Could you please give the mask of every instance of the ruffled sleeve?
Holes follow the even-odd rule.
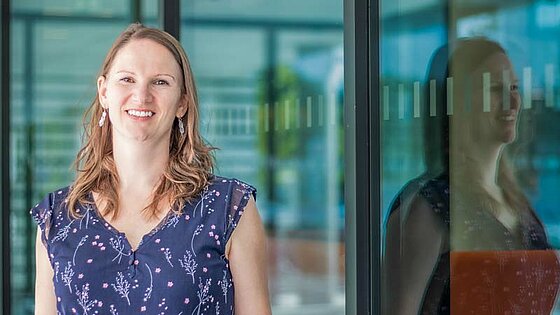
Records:
[[[225,238],[226,242],[229,240],[233,232],[237,226],[241,218],[251,196],[256,200],[256,189],[252,186],[246,183],[240,181],[236,179],[231,180],[229,188],[228,201],[226,204],[227,221],[227,225],[225,233]]]
[[[51,228],[53,224],[53,200],[54,194],[50,192],[43,200],[33,207],[30,211],[31,216],[38,226],[40,230],[41,235],[41,239],[44,245],[47,246],[47,241],[51,232]]]

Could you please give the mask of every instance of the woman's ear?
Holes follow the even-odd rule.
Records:
[[[182,96],[177,110],[176,116],[178,117],[182,117],[186,114],[188,107],[188,99],[186,95],[186,94]]]
[[[103,108],[107,108],[106,101],[107,97],[106,94],[107,89],[106,86],[106,77],[102,75],[103,76],[99,76],[97,80],[97,86],[99,102],[100,102]]]

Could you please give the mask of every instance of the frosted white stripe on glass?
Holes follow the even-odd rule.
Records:
[[[532,68],[528,67],[524,67],[523,70],[523,108],[526,109],[530,109],[532,106]]]
[[[552,64],[547,64],[545,67],[545,107],[553,107],[554,99],[554,92],[553,88],[554,82],[554,65]]]
[[[335,125],[336,123],[336,116],[338,108],[337,100],[336,95],[335,93],[331,93],[330,95],[329,93],[329,100],[330,98],[329,106],[333,109],[329,111],[330,113],[330,123],[331,125]]]
[[[279,111],[280,113],[279,104],[280,103],[276,102],[274,104],[274,116],[273,114],[274,122],[274,128],[277,132],[279,130],[279,126],[280,122],[279,121],[280,118]]]
[[[383,89],[383,119],[385,120],[389,120],[389,86],[384,86]]]
[[[429,87],[430,85],[430,115],[431,117],[435,117],[437,112],[436,109],[437,104],[436,103],[436,80],[430,80]]]
[[[454,84],[453,77],[449,77],[446,79],[447,97],[447,115],[453,115],[454,107],[453,97],[454,93]]]
[[[269,103],[266,103],[265,106],[265,114],[264,118],[265,132],[269,132],[270,128],[269,123],[270,107]]]
[[[414,117],[416,118],[420,117],[420,83],[419,81],[415,81],[413,85],[413,99]]]
[[[482,84],[483,90],[483,111],[486,112],[490,112],[491,106],[491,96],[490,91],[491,79],[491,75],[489,72],[485,72],[484,74],[483,72],[483,86]],[[477,110],[479,109],[474,109]]]
[[[286,130],[290,129],[290,104],[289,100],[285,100],[284,107],[284,129]]]
[[[506,111],[510,110],[511,106],[511,96],[510,92],[511,84],[511,80],[510,71],[506,69],[502,71],[502,108],[505,112]]]
[[[405,84],[399,84],[398,87],[398,119],[402,120],[404,118],[405,104],[404,85]]]
[[[307,127],[311,127],[312,125],[312,99],[309,95],[307,98]]]
[[[319,95],[318,98],[318,110],[319,122],[319,126],[323,126],[324,118],[324,102],[323,95]]]
[[[298,130],[301,126],[301,103],[299,98],[296,99],[296,105],[295,103],[296,108],[295,109],[296,113],[295,117],[296,121],[296,128],[298,128]]]
[[[227,119],[228,123],[228,135],[234,134],[233,133],[233,116],[232,109],[228,109],[227,115],[228,115]]]
[[[245,106],[245,133],[248,134],[249,134],[250,130],[250,116],[251,108],[249,106]]]

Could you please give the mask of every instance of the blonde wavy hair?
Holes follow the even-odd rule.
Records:
[[[198,130],[198,100],[195,84],[189,62],[185,52],[178,41],[166,32],[134,23],[119,35],[108,52],[102,65],[99,76],[106,76],[118,52],[128,43],[134,40],[148,39],[160,44],[169,50],[181,68],[182,78],[181,91],[187,102],[186,114],[181,118],[185,127],[185,135],[180,135],[177,119],[173,124],[170,136],[169,161],[160,181],[153,192],[150,204],[143,209],[151,216],[157,215],[159,203],[164,200],[171,202],[174,211],[179,214],[185,203],[189,202],[207,186],[213,170],[214,160],[211,153],[215,149],[204,142]],[[76,208],[77,204],[93,204],[92,192],[99,194],[104,201],[103,215],[110,215],[114,218],[118,216],[119,208],[119,200],[118,189],[119,179],[113,155],[112,134],[110,119],[100,128],[98,123],[103,111],[97,92],[95,97],[84,115],[83,121],[85,130],[82,147],[79,151],[75,160],[76,176],[68,197],[69,215],[74,218],[82,217]]]

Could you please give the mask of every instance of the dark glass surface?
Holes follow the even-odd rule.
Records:
[[[560,217],[557,210],[560,200],[556,191],[560,180],[560,138],[556,129],[560,118],[558,99],[558,52],[560,44],[556,35],[560,22],[555,14],[560,4],[554,1],[497,1],[488,2],[470,1],[381,1],[381,68],[382,186],[384,277],[382,297],[384,314],[432,314],[501,313],[554,312],[560,277],[560,271],[555,249],[560,246]]]

